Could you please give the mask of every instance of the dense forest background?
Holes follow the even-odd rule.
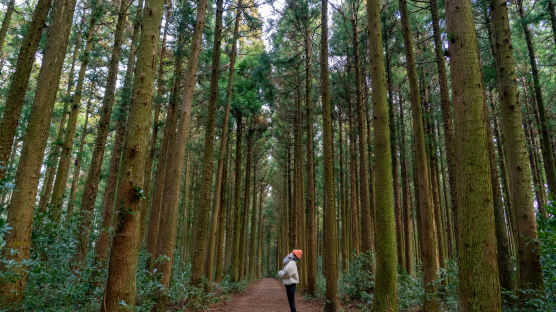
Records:
[[[556,21],[554,0],[365,0],[326,1],[304,0],[195,0],[0,0],[0,311],[203,311],[262,277],[275,277],[284,256],[294,248],[303,249],[298,292],[323,304],[324,310],[425,311],[554,311],[556,307],[556,134]]]

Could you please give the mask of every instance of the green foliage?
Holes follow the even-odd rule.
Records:
[[[518,289],[514,292],[508,291],[504,291],[503,302],[504,311],[522,311],[526,312],[533,311],[556,311],[556,206],[552,199],[550,202],[545,208],[548,213],[548,217],[544,218],[539,212],[537,215],[537,219],[539,246],[541,250],[541,261],[545,290],[544,294],[539,294],[537,291],[529,289]],[[527,300],[519,299],[521,298],[528,298]]]
[[[353,260],[350,264],[348,272],[343,277],[341,283],[342,287],[341,291],[350,299],[360,302],[361,307],[369,305],[373,302],[373,295],[372,290],[374,289],[375,281],[375,277],[371,269],[375,263],[375,256],[373,252],[370,251],[366,253],[356,254],[353,255]]]

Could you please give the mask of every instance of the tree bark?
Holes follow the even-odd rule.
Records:
[[[6,10],[4,14],[4,18],[2,22],[2,26],[0,28],[0,53],[2,52],[3,46],[7,32],[8,28],[10,24],[12,15],[13,15],[15,4],[15,0],[10,0],[10,1],[7,5]],[[4,60],[4,56],[0,54],[0,60]]]
[[[68,200],[68,204],[66,218],[68,220],[70,219],[74,209],[75,205],[75,200],[78,187],[78,183],[80,178],[81,171],[81,167],[83,155],[83,151],[86,137],[88,133],[88,124],[90,112],[90,108],[92,100],[89,98],[88,103],[87,101],[85,120],[83,127],[79,146],[79,150],[76,156],[74,164],[74,168],[72,180],[72,185],[70,191],[70,195]]]
[[[374,297],[374,310],[379,311],[390,311],[398,309],[397,271],[397,262],[396,229],[394,205],[394,195],[392,173],[392,159],[390,147],[391,146],[387,96],[386,77],[382,37],[379,0],[369,0],[367,4],[369,50],[372,95],[375,163],[373,180],[374,186],[379,191],[374,194],[374,203],[376,255],[376,279]],[[362,209],[362,215],[370,212]],[[362,106],[359,114],[363,113]],[[361,176],[362,181],[365,176]]]
[[[321,49],[320,53],[321,81],[321,90],[323,129],[323,156],[324,170],[323,174],[324,184],[324,216],[323,220],[324,248],[326,251],[323,256],[323,270],[326,281],[326,287],[325,294],[326,300],[324,311],[329,312],[334,312],[338,310],[339,306],[337,295],[338,272],[337,253],[338,245],[336,233],[336,214],[334,184],[334,164],[333,149],[332,116],[330,100],[328,60],[328,5],[327,1],[321,1]]]
[[[441,32],[440,28],[437,4],[437,0],[430,0],[430,7],[432,19],[435,58],[437,67],[439,83],[444,135],[447,161],[448,165],[448,171],[450,190],[450,204],[453,218],[457,220],[457,213],[458,209],[457,204],[456,176],[456,169],[454,149],[454,133],[453,129],[451,105],[449,95],[449,88],[444,61],[443,46],[441,38]],[[457,222],[455,222],[454,232],[457,237]]]
[[[420,235],[421,256],[423,263],[423,281],[425,285],[425,291],[427,296],[425,300],[424,307],[424,311],[438,311],[438,304],[436,296],[436,287],[433,282],[437,277],[437,243],[434,226],[434,217],[432,200],[430,192],[429,171],[427,160],[423,123],[415,62],[406,0],[399,0],[402,29],[406,58],[408,79],[409,81],[415,145],[414,150],[417,186],[416,187],[416,193],[418,193],[418,212],[420,219]]]
[[[518,96],[517,83],[514,69],[515,67],[508,15],[506,2],[499,0],[491,0],[490,4],[492,25],[495,44],[495,59],[501,108],[502,128],[505,135],[505,152],[507,159],[511,200],[517,222],[517,230],[516,237],[518,248],[518,288],[523,289],[533,289],[543,291],[543,283],[535,215],[531,185],[531,169],[528,162],[525,136],[522,126],[522,118]],[[550,186],[550,160],[544,157],[546,145],[543,145],[543,155],[548,180]],[[539,109],[542,105],[542,98],[538,89],[539,94],[536,93]],[[547,133],[543,128],[541,139],[549,141]],[[518,0],[520,13],[523,13],[520,0]],[[523,24],[527,38],[528,34],[527,25]],[[541,118],[541,128],[547,126],[543,122]],[[532,67],[536,67],[532,58]],[[538,78],[534,85],[538,85]],[[535,68],[532,73],[537,73]],[[528,52],[533,53],[532,48]],[[548,154],[552,155],[551,149]]]
[[[163,197],[166,204],[161,211],[161,217],[159,225],[159,229],[164,230],[158,234],[163,239],[162,246],[157,246],[157,256],[163,255],[167,257],[165,261],[161,261],[156,268],[163,274],[161,283],[167,289],[169,285],[171,276],[176,233],[177,218],[179,198],[179,184],[174,181],[179,181],[183,170],[183,163],[188,135],[189,125],[194,89],[196,84],[197,70],[201,46],[201,39],[205,21],[205,16],[207,5],[207,0],[199,0],[197,8],[197,14],[189,56],[189,61],[185,78],[185,83],[181,105],[181,109],[176,134],[176,140],[171,153],[172,157],[168,157],[166,168]],[[166,297],[162,297],[157,304],[157,307],[161,309],[165,306]],[[201,261],[201,266],[205,257],[195,254],[201,260],[195,259],[193,261]],[[207,229],[201,229],[203,233]],[[194,265],[195,269],[200,265]]]
[[[85,75],[89,61],[89,57],[94,41],[94,34],[97,22],[98,6],[93,5],[86,38],[86,42],[81,59],[81,64],[74,93],[71,98],[71,107],[66,128],[64,142],[62,146],[59,163],[58,164],[51,200],[51,205],[52,217],[55,222],[59,222],[62,209],[67,179],[73,146],[77,121],[83,90]],[[78,260],[83,260],[85,256],[79,252],[83,257],[78,257]]]
[[[234,115],[236,122],[236,143],[234,176],[234,212],[233,219],[234,223],[233,230],[233,244],[231,264],[231,282],[239,282],[240,241],[241,219],[241,174],[242,152],[242,116],[240,112],[238,112]]]
[[[40,170],[43,160],[52,112],[60,79],[64,58],[68,43],[72,24],[72,19],[75,7],[75,0],[59,0],[55,3],[52,18],[52,23],[48,30],[48,37],[41,68],[37,81],[37,86],[16,175],[15,182],[17,192],[13,193],[8,210],[7,222],[14,229],[5,236],[4,256],[6,260],[20,261],[29,259],[35,200],[40,174]],[[24,266],[14,272],[21,277],[15,281],[5,281],[0,286],[0,293],[6,304],[17,303],[21,300],[27,276]],[[9,138],[9,145],[11,146],[13,134]],[[9,120],[4,110],[4,119]],[[11,249],[19,251],[12,254]],[[20,91],[25,91],[26,85]],[[6,163],[7,159],[0,160]]]
[[[533,84],[535,97],[535,101],[539,119],[541,148],[548,186],[551,194],[556,194],[556,170],[548,121],[546,115],[539,76],[536,58],[530,30],[524,13],[522,0],[517,0],[517,6],[527,46],[533,80]],[[531,286],[536,289],[540,289],[538,277],[534,277],[537,281],[530,280]],[[520,282],[518,286],[522,285]],[[542,279],[540,281],[542,284]]]
[[[51,6],[52,0],[40,0],[36,3],[31,21],[23,38],[16,65],[16,69],[13,74],[5,106],[0,124],[0,166],[7,166],[17,128],[24,99],[26,93],[31,71],[35,60],[35,56],[43,30],[46,26],[46,20],[48,12]],[[6,172],[4,168],[0,167],[0,180],[4,179]],[[59,6],[56,2],[55,6]]]
[[[132,80],[135,64],[136,47],[139,37],[143,8],[143,0],[139,0],[131,39],[131,49],[124,78],[122,99],[120,100],[119,105],[115,113],[116,127],[113,147],[110,162],[109,175],[108,173],[107,184],[103,198],[102,224],[100,230],[95,246],[95,254],[97,262],[101,263],[105,260],[107,253],[111,226],[114,224],[113,219],[118,219],[113,217],[114,203],[118,181],[118,175],[119,171],[123,145],[126,132],[127,117],[129,109],[129,103],[132,90]]]
[[[501,302],[496,251],[496,241],[492,189],[488,156],[487,135],[485,120],[483,87],[472,8],[470,2],[463,0],[446,0],[446,13],[452,84],[452,96],[454,108],[455,128],[455,138],[458,143],[455,147],[457,167],[458,221],[458,260],[459,294],[462,311],[501,311]]]
[[[147,155],[149,126],[152,104],[154,78],[156,63],[156,54],[158,47],[163,8],[163,0],[147,0],[144,9],[141,34],[137,51],[137,59],[127,127],[127,132],[131,134],[126,139],[123,147],[119,182],[116,201],[118,206],[118,219],[113,238],[108,267],[108,276],[101,311],[130,311],[135,303],[136,273],[138,262],[138,247],[140,243],[139,235],[142,203],[144,199],[143,191],[144,179],[144,167]]]

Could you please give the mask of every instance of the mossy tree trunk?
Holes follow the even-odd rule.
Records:
[[[374,296],[375,300],[374,309],[378,311],[390,311],[398,309],[397,268],[396,225],[395,219],[393,182],[392,173],[392,163],[389,118],[387,96],[386,78],[381,25],[379,0],[369,0],[367,4],[368,32],[372,94],[375,164],[373,180],[374,186],[378,190],[374,195],[375,236],[376,250],[376,275]],[[362,215],[368,211],[362,210]]]
[[[326,289],[325,294],[326,300],[324,311],[329,312],[333,312],[337,311],[339,307],[337,290],[338,288],[338,269],[337,254],[338,244],[336,232],[336,215],[334,185],[334,164],[333,149],[332,116],[330,100],[328,60],[328,5],[327,1],[321,1],[321,43],[320,56],[321,78],[321,89],[323,129],[323,156],[324,170],[323,174],[324,184],[324,216],[323,220],[324,248],[327,252],[323,256],[323,270],[326,281]]]
[[[37,87],[23,145],[15,179],[15,183],[17,191],[13,193],[8,210],[7,222],[14,229],[4,237],[6,244],[3,250],[3,255],[6,260],[20,261],[29,259],[33,219],[35,204],[34,198],[36,197],[42,162],[48,137],[48,132],[64,59],[69,40],[75,6],[75,0],[60,0],[55,3],[52,15],[52,23],[47,32],[48,36],[40,72],[37,81]],[[26,282],[27,273],[24,266],[14,271],[20,278],[14,281],[4,281],[0,286],[0,295],[8,304],[20,302]],[[13,136],[8,140],[12,143]],[[10,251],[17,250],[16,254]]]
[[[533,193],[531,189],[531,169],[529,165],[525,136],[522,125],[522,118],[518,96],[517,83],[515,75],[515,66],[508,14],[506,2],[498,0],[491,0],[490,4],[497,74],[500,102],[502,125],[505,141],[505,153],[507,161],[510,188],[511,200],[517,221],[517,230],[516,237],[518,248],[518,288],[527,289],[543,290],[543,282],[538,243],[535,214],[533,202]],[[544,153],[545,146],[543,144],[543,155],[548,180],[550,185],[550,173]],[[547,140],[546,133],[543,128],[541,139]],[[502,287],[510,286],[505,283]],[[539,107],[543,105],[541,100]]]
[[[131,93],[133,75],[135,64],[136,47],[140,32],[140,25],[142,17],[143,7],[143,0],[140,0],[137,6],[137,10],[131,38],[131,49],[126,68],[122,90],[122,97],[116,110],[115,115],[116,127],[110,162],[107,184],[103,198],[103,202],[102,223],[99,235],[95,244],[95,254],[97,262],[101,263],[106,259],[109,241],[109,236],[111,227],[114,223],[113,219],[118,219],[113,214],[120,163],[125,133]]]
[[[455,147],[457,167],[458,221],[458,258],[459,296],[462,311],[501,311],[501,302],[496,251],[496,241],[492,189],[488,156],[487,135],[484,110],[484,93],[471,2],[463,0],[447,0],[446,5],[446,13],[452,84],[452,95],[455,123],[455,138],[458,143]]]
[[[429,171],[427,160],[421,104],[418,86],[417,76],[409,20],[409,18],[406,0],[400,0],[399,2],[401,17],[401,24],[405,50],[408,78],[409,82],[415,146],[414,147],[414,154],[415,160],[414,164],[417,182],[416,187],[416,193],[418,197],[417,204],[417,209],[420,220],[419,238],[421,249],[421,259],[423,262],[423,281],[425,285],[425,290],[427,294],[424,305],[425,311],[438,311],[438,303],[435,295],[436,287],[433,282],[437,277],[437,242],[435,234],[433,206],[430,190]]]
[[[116,198],[116,204],[118,208],[118,218],[115,228],[108,266],[108,276],[101,311],[131,311],[135,303],[136,287],[136,274],[138,262],[138,251],[142,201],[145,200],[143,192],[144,176],[144,168],[148,151],[148,138],[152,105],[154,79],[156,64],[156,53],[158,49],[160,31],[163,9],[163,0],[146,0],[144,10],[141,34],[137,51],[137,59],[127,127],[128,136],[124,143],[122,154],[119,183]]]
[[[43,30],[46,26],[46,21],[49,10],[51,6],[52,0],[39,0],[36,4],[26,33],[22,40],[20,49],[17,60],[15,72],[13,73],[0,125],[0,166],[7,167],[18,123],[32,68],[35,60],[35,56]],[[0,167],[0,180],[4,179],[6,173],[5,169]]]

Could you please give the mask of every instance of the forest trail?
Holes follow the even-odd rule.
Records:
[[[243,294],[233,295],[229,301],[219,303],[209,309],[209,311],[252,312],[280,312],[289,311],[289,307],[284,286],[277,280],[270,278],[264,278],[249,286]],[[301,294],[296,293],[296,306],[298,311],[306,312],[317,311],[321,311],[322,307],[315,302],[305,301]]]

